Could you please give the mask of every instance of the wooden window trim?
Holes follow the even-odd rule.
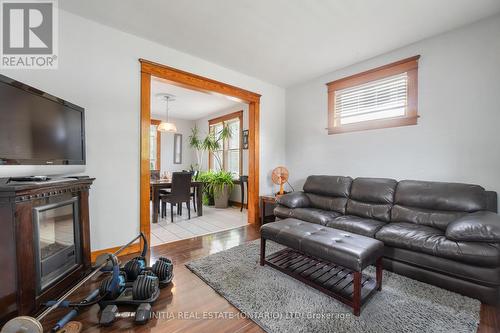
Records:
[[[156,170],[161,170],[161,132],[159,131],[157,131],[157,137],[156,135],[157,143],[157,150],[156,152],[157,156],[156,163],[156,167],[155,165]],[[158,126],[161,122],[161,120],[153,119],[151,119],[151,125],[153,125]]]
[[[208,120],[209,128],[210,131],[210,126],[214,125],[218,123],[225,122],[233,119],[238,118],[239,122],[240,135],[239,136],[240,140],[239,149],[239,174],[241,177],[242,171],[242,155],[243,151],[242,146],[242,138],[243,114],[243,110],[234,112],[215,118]],[[209,152],[209,170],[212,170],[213,167],[212,162],[212,154],[213,153]],[[225,155],[223,159],[223,168],[225,171],[227,164],[226,166],[227,159]],[[223,156],[228,150],[226,147],[226,142],[223,142]]]
[[[418,115],[418,62],[420,55],[412,57],[379,67],[337,80],[327,83],[328,95],[328,134],[334,134],[365,130],[395,127],[413,125],[417,125]],[[366,83],[402,73],[408,72],[408,107],[405,116],[375,120],[364,121],[340,126],[334,112],[335,106],[335,91],[360,85]]]

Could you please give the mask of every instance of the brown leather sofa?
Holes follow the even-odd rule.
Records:
[[[384,268],[406,276],[472,297],[491,304],[498,304],[500,299],[500,218],[497,212],[497,192],[488,191],[477,185],[406,180],[400,181],[382,178],[356,178],[336,176],[310,176],[306,181],[301,192],[294,192],[280,197],[274,213],[280,219],[290,217],[375,238],[384,242]]]

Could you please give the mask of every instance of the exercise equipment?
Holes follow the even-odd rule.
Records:
[[[126,286],[119,296],[114,299],[102,299],[99,303],[102,310],[99,323],[104,326],[110,326],[118,317],[125,317],[118,312],[118,305],[136,305],[137,307],[135,312],[133,313],[135,317],[134,322],[138,324],[144,324],[151,318],[151,304],[157,300],[160,294],[159,279],[152,271],[145,271],[139,275],[135,281],[126,283]]]
[[[144,303],[152,304],[158,299],[160,292],[158,277],[153,274],[148,272],[148,273],[139,275],[135,281],[131,282],[127,282],[118,296],[112,299],[108,298],[102,298],[99,302],[100,307],[102,309],[109,305],[135,305],[137,306]]]
[[[124,264],[121,269],[124,273],[126,277],[128,282],[135,281],[142,273],[149,271],[153,273],[157,276],[159,280],[159,284],[161,288],[166,286],[172,281],[173,277],[173,265],[170,259],[163,257],[158,258],[158,259],[152,267],[147,267],[147,262],[145,258],[147,253],[148,245],[147,241],[144,236],[143,241],[143,247],[141,253],[141,255],[131,259]]]
[[[78,315],[80,307],[93,305],[97,302],[93,302],[98,298],[99,294],[98,290],[94,290],[91,294],[88,295],[85,299],[80,302],[76,304],[62,302],[59,307],[72,307],[72,310],[70,311],[57,322],[51,331],[54,332],[60,331],[64,327],[74,318]],[[49,302],[45,305],[50,306],[52,302]]]
[[[62,328],[59,330],[55,332],[58,333],[79,333],[82,331],[83,327],[82,323],[75,321],[70,321]]]
[[[119,312],[117,305],[108,305],[103,311],[101,315],[100,321],[100,325],[104,326],[108,326],[112,325],[117,318],[129,318],[134,317],[134,323],[142,325],[148,322],[151,317],[151,305],[148,303],[143,303],[138,306],[135,312]]]
[[[162,257],[159,258],[152,267],[147,267],[144,257],[135,257],[127,262],[122,268],[122,272],[126,275],[128,281],[134,281],[139,276],[145,272],[150,272],[157,276],[159,280],[160,287],[164,287],[172,281],[173,277],[173,265],[170,259]]]
[[[71,316],[69,313],[58,322],[62,327],[78,313],[77,309],[82,306],[87,306],[97,303],[97,298],[93,298],[89,301],[82,304],[85,300],[78,303],[71,303],[65,300],[79,288],[97,274],[104,270],[113,272],[112,277],[112,281],[108,287],[111,292],[120,286],[120,273],[118,263],[117,256],[133,243],[140,238],[145,239],[145,236],[141,233],[114,253],[102,255],[97,258],[96,264],[90,273],[73,287],[55,301],[47,302],[47,307],[41,314],[36,317],[26,316],[18,316],[8,321],[1,329],[0,333],[16,333],[20,332],[27,333],[43,333],[43,327],[40,321],[55,309],[61,307],[72,307]],[[95,290],[88,298],[92,295],[97,297]]]

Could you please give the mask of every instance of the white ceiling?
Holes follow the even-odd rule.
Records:
[[[183,88],[170,84],[159,78],[153,77],[151,83],[151,111],[153,117],[166,117],[166,101],[158,94],[169,94],[175,96],[175,101],[169,102],[169,116],[174,118],[192,120],[200,119],[216,112],[236,106],[240,106],[244,104],[231,100],[225,96],[214,95]]]
[[[458,27],[498,13],[500,9],[500,0],[325,0],[321,1],[293,0],[223,0],[198,1],[194,0],[150,0],[146,1],[128,0],[63,0],[58,3],[63,9],[99,22],[188,53],[238,71],[284,87],[372,57],[417,41]]]

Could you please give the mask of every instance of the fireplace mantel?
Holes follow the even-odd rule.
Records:
[[[33,315],[39,312],[42,303],[61,295],[85,275],[91,266],[90,259],[89,216],[88,202],[89,188],[95,179],[87,177],[70,177],[53,179],[41,182],[15,182],[0,178],[0,267],[2,267],[2,276],[0,286],[0,326],[11,317],[19,315]],[[37,219],[39,211],[45,207],[57,206],[68,201],[76,201],[73,212],[73,218],[75,222],[75,244],[78,243],[78,262],[61,277],[47,287],[40,289],[39,272],[41,263],[36,260],[40,257],[38,236],[40,231]]]

